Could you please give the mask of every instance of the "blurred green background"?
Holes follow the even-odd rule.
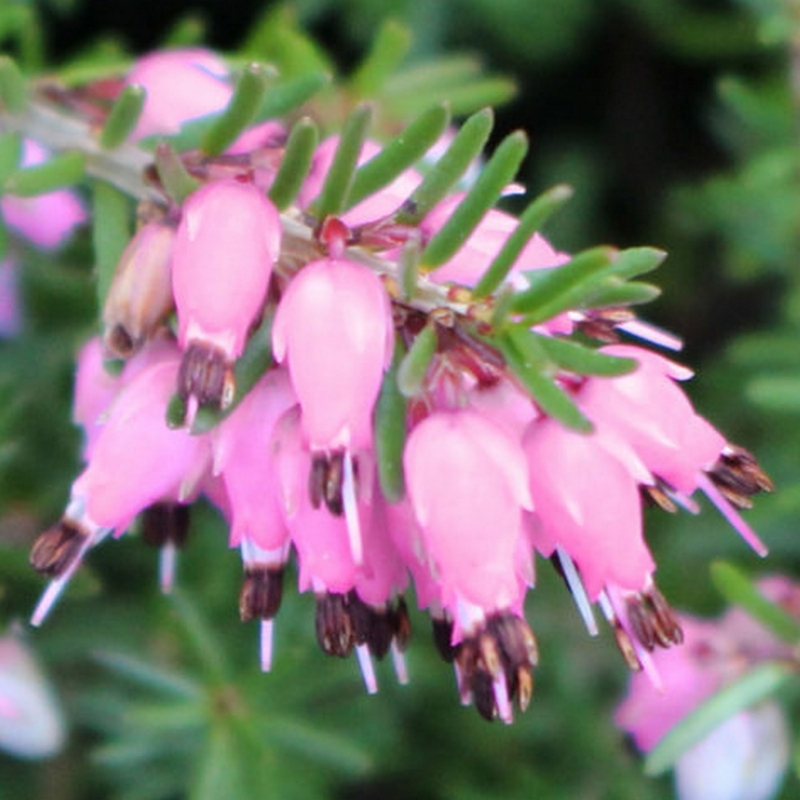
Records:
[[[596,243],[656,245],[671,254],[655,278],[665,291],[643,315],[686,338],[683,360],[699,372],[689,390],[698,408],[735,441],[754,451],[779,487],[748,516],[773,551],[763,565],[708,507],[699,518],[647,511],[648,538],[659,561],[659,583],[675,607],[712,614],[723,607],[707,578],[710,560],[725,556],[753,574],[800,570],[800,349],[797,345],[800,322],[800,151],[798,147],[800,14],[789,0],[303,0],[280,7],[257,1],[120,3],[97,0],[52,0],[15,6],[32,8],[44,43],[0,30],[9,49],[51,69],[91,52],[95,58],[141,53],[166,41],[204,41],[229,53],[238,50],[263,16],[281,14],[314,37],[343,74],[363,55],[382,21],[393,16],[414,31],[411,61],[460,52],[477,56],[488,72],[513,78],[519,92],[498,110],[497,138],[519,126],[530,132],[532,146],[521,177],[534,193],[558,182],[572,183],[577,193],[545,231],[561,249],[574,250]],[[237,622],[238,556],[224,551],[226,531],[210,508],[194,515],[191,546],[180,562],[178,598],[163,598],[156,587],[156,555],[131,536],[97,549],[74,589],[43,628],[27,635],[56,684],[72,727],[68,748],[57,758],[33,765],[0,754],[0,800],[26,795],[44,798],[230,798],[245,797],[461,800],[512,798],[652,800],[672,797],[671,780],[645,778],[638,758],[610,720],[628,677],[609,635],[590,641],[564,589],[545,562],[527,614],[542,647],[534,703],[512,728],[486,723],[459,705],[451,670],[435,657],[424,617],[414,612],[415,634],[408,657],[412,682],[397,688],[388,665],[380,666],[380,695],[366,697],[354,661],[338,662],[319,653],[313,640],[313,601],[288,591],[277,625],[276,666],[269,676],[257,672],[256,629]],[[78,434],[68,423],[74,346],[92,330],[95,311],[86,237],[78,238],[59,261],[30,251],[22,281],[28,316],[22,335],[0,345],[0,622],[26,618],[42,585],[27,565],[27,548],[37,533],[59,515],[78,465]],[[782,798],[798,796],[798,778],[789,775]]]

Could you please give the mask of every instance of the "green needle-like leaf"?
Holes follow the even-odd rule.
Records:
[[[558,267],[525,272],[531,287],[516,295],[511,305],[513,312],[526,314],[525,320],[528,325],[548,319],[574,304],[586,294],[590,279],[595,278],[611,264],[617,253],[612,247],[601,246],[584,251],[574,256],[570,262]]]
[[[662,250],[650,247],[634,247],[620,251],[608,272],[619,279],[627,280],[656,269],[664,260],[667,254]]]
[[[553,212],[566,202],[573,194],[571,187],[562,184],[554,187],[536,198],[530,203],[521,217],[518,224],[475,287],[474,294],[476,298],[486,297],[496,290],[507,276],[521,252],[531,239]]]
[[[577,407],[566,392],[553,381],[556,366],[548,357],[535,336],[528,329],[515,325],[506,330],[497,338],[496,342],[507,361],[509,367],[542,410],[568,427],[582,433],[590,433],[593,429],[592,424]]]
[[[99,138],[100,146],[106,149],[112,149],[124,143],[136,126],[141,115],[146,97],[146,91],[142,86],[130,85],[124,88],[115,102],[104,125]]]
[[[402,225],[416,226],[447,193],[482,152],[493,126],[493,112],[489,109],[484,109],[468,119],[457,133],[444,155],[433,165],[423,181],[405,202],[396,216],[396,221]]]
[[[740,570],[729,563],[718,561],[711,565],[711,578],[716,588],[729,603],[739,606],[778,637],[789,644],[796,645],[800,640],[800,621],[777,604],[767,599],[753,582]]]
[[[228,148],[255,119],[266,93],[268,80],[262,67],[254,64],[245,68],[240,75],[233,95],[225,110],[202,139],[201,148],[207,155],[218,155]]]
[[[397,377],[398,390],[409,399],[418,395],[423,385],[426,373],[437,348],[438,341],[436,329],[434,325],[428,323],[416,337],[411,347],[403,358],[398,368]]]
[[[399,276],[401,296],[403,300],[409,300],[414,297],[418,289],[419,261],[421,253],[420,248],[419,238],[415,237],[411,237],[407,241],[402,250],[399,263]]]
[[[4,184],[9,177],[18,169],[22,156],[22,145],[20,136],[15,133],[5,133],[0,136],[0,185]]]
[[[141,686],[164,694],[186,699],[200,699],[203,695],[203,688],[180,673],[167,670],[131,655],[119,652],[99,651],[93,654],[94,659],[105,667],[134,682]]]
[[[269,196],[278,210],[284,210],[294,201],[309,171],[318,140],[318,131],[314,122],[309,117],[304,117],[294,125],[289,135],[279,169],[269,191]]]
[[[16,63],[9,57],[5,55],[0,55],[0,103],[11,113],[15,114],[24,111],[27,101],[27,91],[25,81]]]
[[[515,177],[528,148],[527,136],[519,130],[504,139],[481,172],[474,185],[443,226],[432,238],[423,252],[420,265],[423,270],[432,269],[443,264],[460,248],[479,223],[488,210],[494,206],[504,189]]]
[[[616,306],[627,306],[647,303],[659,297],[661,293],[660,287],[650,283],[634,281],[622,282],[616,278],[606,280],[601,286],[589,293],[579,305],[584,308],[604,308]]]
[[[313,72],[271,87],[264,98],[256,116],[255,122],[284,117],[289,113],[299,108],[331,81],[331,77],[328,73],[320,72]]]
[[[11,174],[5,183],[5,191],[9,193],[24,197],[35,196],[79,183],[85,177],[84,162],[84,156],[77,152],[66,152],[54,156],[45,162],[33,166],[21,168]]]
[[[536,334],[532,332],[547,357],[564,370],[578,374],[611,377],[627,374],[637,369],[637,363],[634,359],[608,355],[575,342],[564,339]]]
[[[778,692],[797,672],[789,665],[773,662],[757,666],[739,679],[715,694],[696,708],[666,734],[648,755],[645,761],[645,772],[650,775],[658,775],[672,767],[681,755],[703,739],[722,723],[737,713],[757,704]]]
[[[358,159],[372,115],[370,105],[360,105],[350,113],[345,121],[337,149],[319,196],[312,205],[311,210],[320,220],[327,216],[338,214],[346,207],[347,200],[353,181]]]
[[[155,161],[157,172],[166,192],[177,204],[181,204],[190,194],[200,187],[201,183],[189,174],[183,161],[168,142],[162,142],[155,148]]]
[[[387,20],[381,27],[367,56],[355,71],[348,82],[350,91],[356,98],[369,99],[378,93],[388,78],[397,68],[407,53],[411,43],[411,33],[408,28],[393,20]]]
[[[405,352],[399,339],[395,343],[395,350],[392,364],[389,370],[385,373],[375,408],[375,448],[380,484],[384,497],[390,502],[398,502],[404,495],[404,480],[402,459],[406,432],[406,400],[398,385],[398,370]]]
[[[98,308],[102,310],[120,258],[131,237],[131,220],[132,214],[130,202],[126,195],[111,185],[102,181],[96,181],[92,188],[92,204],[94,224],[92,230],[94,254],[94,263],[97,286]]]
[[[375,156],[357,169],[347,201],[347,208],[351,207],[389,184],[398,176],[421,158],[439,139],[447,127],[449,120],[449,112],[445,106],[437,105],[425,112],[389,143]]]

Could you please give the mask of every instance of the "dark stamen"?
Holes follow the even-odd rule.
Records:
[[[42,533],[35,541],[29,557],[30,564],[39,572],[52,578],[60,576],[72,563],[79,553],[86,540],[87,533],[73,523],[63,520],[58,525]]]
[[[346,595],[332,593],[317,596],[316,617],[316,633],[319,645],[326,654],[341,657],[345,657],[349,655],[355,643],[355,638],[352,620],[350,615]]]
[[[269,619],[274,618],[280,607],[282,598],[284,569],[259,566],[257,567],[246,567],[239,599],[239,611],[241,620],[245,622],[254,619]]]

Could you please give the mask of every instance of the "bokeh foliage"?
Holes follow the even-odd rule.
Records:
[[[763,501],[750,517],[773,550],[768,565],[758,564],[720,520],[647,515],[661,583],[675,605],[700,612],[718,611],[722,602],[708,578],[709,562],[722,555],[748,571],[800,572],[797,520],[800,515],[800,357],[797,345],[800,322],[800,150],[798,146],[797,21],[789,0],[694,0],[440,0],[302,0],[283,6],[242,3],[234,20],[228,4],[148,6],[68,0],[0,5],[0,42],[34,75],[49,66],[74,76],[124,63],[131,54],[162,43],[209,42],[243,58],[268,58],[288,76],[325,68],[351,73],[388,15],[413,31],[405,78],[387,82],[379,122],[388,136],[401,118],[428,105],[413,65],[434,57],[450,77],[454,109],[484,62],[481,102],[503,102],[496,137],[522,126],[533,141],[522,175],[534,193],[561,181],[575,186],[575,196],[545,228],[561,249],[577,250],[599,239],[624,246],[646,243],[667,249],[671,256],[656,276],[665,292],[649,316],[687,338],[686,360],[699,371],[692,391],[698,406],[732,438],[756,452],[779,486],[777,497]],[[396,688],[388,667],[380,668],[380,695],[366,697],[353,663],[326,659],[314,646],[309,599],[290,592],[278,621],[276,668],[266,677],[257,672],[254,630],[237,621],[238,557],[224,552],[226,532],[214,512],[203,507],[193,520],[192,544],[180,564],[180,593],[170,600],[156,590],[155,559],[133,536],[97,549],[82,577],[44,628],[27,636],[57,684],[73,729],[67,752],[43,765],[27,765],[0,754],[0,800],[25,794],[46,798],[310,797],[357,798],[613,798],[644,800],[671,797],[669,779],[648,779],[610,719],[626,674],[609,636],[589,641],[562,586],[544,563],[528,612],[544,652],[533,707],[509,729],[486,724],[458,706],[453,679],[431,648],[420,616],[410,655],[411,686]],[[3,621],[27,617],[40,586],[24,555],[35,534],[59,514],[78,464],[78,434],[68,424],[73,357],[77,344],[92,332],[96,313],[89,235],[79,237],[58,260],[24,248],[22,286],[27,316],[20,336],[0,342],[0,609]],[[349,80],[353,103],[366,91],[355,72]],[[782,796],[795,796],[798,780],[791,776]],[[319,100],[332,113],[333,94]]]

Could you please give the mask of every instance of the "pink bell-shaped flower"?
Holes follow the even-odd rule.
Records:
[[[20,637],[6,632],[0,638],[0,749],[17,757],[28,759],[38,759],[54,756],[63,746],[66,738],[65,721],[52,687],[49,683]]]
[[[642,591],[656,566],[642,536],[641,505],[637,484],[627,467],[605,448],[598,437],[570,432],[553,419],[540,419],[531,425],[524,439],[524,446],[528,461],[531,493],[535,507],[532,529],[536,549],[548,558],[560,547],[566,551],[578,567],[590,600],[595,601],[608,584],[630,591]]]
[[[370,448],[372,441],[372,412],[384,371],[391,359],[394,333],[389,298],[379,278],[368,268],[344,259],[324,259],[307,264],[293,279],[278,306],[273,329],[273,350],[278,361],[286,363],[302,409],[302,429],[311,451],[328,453],[342,449],[352,453]]]
[[[154,135],[169,135],[178,133],[182,124],[188,121],[224,109],[232,95],[232,88],[227,80],[228,70],[224,62],[212,52],[198,47],[154,52],[139,58],[127,76],[126,84],[143,86],[147,94],[143,110],[131,138],[135,140]]]
[[[288,537],[278,505],[278,489],[275,462],[272,445],[274,427],[279,417],[296,402],[288,375],[283,369],[271,371],[257,383],[231,415],[220,424],[213,434],[214,461],[213,472],[221,477],[225,487],[231,521],[230,544],[238,548],[244,540],[250,541],[264,552],[283,548]]]
[[[439,578],[442,602],[456,620],[455,641],[468,634],[483,615],[505,609],[520,610],[524,587],[517,561],[519,541],[523,534],[522,511],[534,508],[528,488],[528,469],[521,446],[501,429],[470,409],[433,414],[420,423],[409,436],[404,455],[404,468],[409,496],[422,532],[423,543],[433,571]]]
[[[233,392],[232,362],[242,354],[249,330],[261,312],[273,266],[280,252],[281,228],[279,215],[265,195],[252,185],[231,180],[219,180],[200,188],[186,200],[173,247],[172,284],[177,312],[179,344],[185,350],[179,390],[183,398],[197,405],[208,403],[225,406],[231,401]]]
[[[85,523],[90,530],[112,529],[121,534],[140,511],[159,500],[183,501],[192,496],[210,461],[210,448],[207,436],[190,436],[186,431],[169,428],[165,418],[166,409],[173,393],[179,362],[174,358],[154,364],[143,370],[129,382],[111,405],[104,425],[95,443],[90,463],[72,486],[72,501],[83,509],[76,521]]]

